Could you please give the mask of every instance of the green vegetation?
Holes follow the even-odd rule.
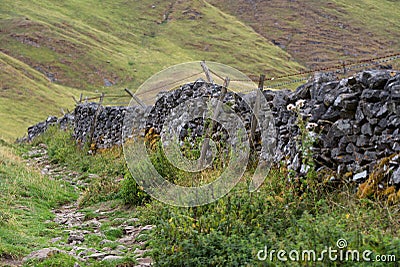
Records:
[[[395,36],[399,34],[396,28],[400,25],[399,18],[400,15],[396,12],[396,8],[398,5],[398,1],[388,0],[377,2],[370,0],[365,0],[359,1],[355,3],[350,3],[346,1],[342,0],[334,0],[333,3],[342,8],[348,13],[348,18],[351,23],[356,23],[358,27],[364,25],[364,27],[371,31],[375,34],[394,40]],[[397,39],[397,49],[400,44]]]
[[[40,248],[48,244],[50,239],[63,234],[53,224],[46,222],[54,217],[50,210],[72,201],[78,197],[70,185],[63,181],[50,180],[40,174],[35,170],[26,167],[22,159],[16,155],[16,149],[5,145],[1,142],[0,147],[0,254],[0,258],[17,259],[28,254],[32,250]]]
[[[32,260],[28,261],[25,265],[27,266],[44,267],[66,267],[73,266],[76,261],[73,257],[64,253],[60,253],[52,256],[50,258],[43,261]]]
[[[81,209],[84,215],[84,221],[98,217],[96,210],[115,210],[108,215],[110,222],[104,223],[101,227],[104,237],[92,234],[86,236],[84,246],[96,248],[100,250],[107,245],[99,243],[105,238],[112,240],[122,237],[122,229],[113,220],[117,218],[130,219],[133,211],[124,209],[124,195],[119,192],[121,187],[119,183],[126,169],[120,150],[108,151],[94,155],[89,155],[87,148],[77,148],[69,132],[61,131],[51,127],[33,146],[46,143],[49,157],[53,165],[71,167],[79,173],[79,180],[89,182],[87,187],[81,186],[82,193],[78,200],[78,194],[69,183],[58,178],[41,175],[35,168],[26,166],[26,162],[18,155],[23,154],[29,157],[37,157],[37,154],[26,154],[32,146],[12,146],[3,141],[0,141],[0,264],[21,264],[22,258],[33,251],[48,247],[56,247],[67,252],[73,248],[60,245],[67,242],[68,236],[62,226],[53,221],[55,215],[51,210],[60,208],[63,204],[70,204],[75,201],[86,208]],[[24,266],[73,266],[77,262],[76,258],[65,253],[56,253],[43,261],[33,260],[27,261]],[[80,266],[119,266],[120,264],[135,265],[136,261],[133,253],[128,253],[121,259],[110,262],[98,262],[91,258],[85,263],[81,263]],[[52,238],[61,238],[60,243],[50,243]],[[149,199],[147,195],[140,190],[141,197]],[[115,250],[116,244],[106,244]],[[80,229],[78,225],[68,230]],[[96,174],[95,178],[88,174]]]
[[[59,116],[61,106],[66,111],[73,108],[73,101],[71,96],[80,94],[78,90],[51,83],[40,73],[24,63],[7,55],[0,52],[0,110],[0,123],[2,126],[0,132],[0,137],[9,140],[14,140],[18,137],[22,137],[26,132],[27,127],[37,122],[45,119],[51,114]]]
[[[382,254],[390,254],[399,255],[400,240],[398,234],[399,224],[395,222],[400,218],[394,207],[383,207],[378,203],[356,199],[349,188],[341,188],[339,192],[327,192],[319,191],[302,195],[282,178],[286,173],[277,171],[270,174],[265,184],[259,192],[251,194],[243,182],[227,196],[210,205],[194,208],[176,208],[153,202],[142,209],[142,218],[158,226],[151,234],[149,245],[152,249],[151,256],[161,266],[265,266],[287,265],[278,261],[275,254],[274,261],[258,261],[257,252],[267,246],[269,251],[283,249],[287,251],[313,249],[320,252],[327,246],[336,247],[336,241],[344,237],[348,243],[348,249],[367,250],[375,251],[373,255]],[[291,266],[306,266],[306,260],[299,263],[291,262]],[[355,266],[355,262],[342,262],[341,266]],[[334,264],[326,259],[324,265]]]
[[[78,97],[83,90],[88,97],[102,92],[120,94],[125,87],[134,90],[150,76],[165,68],[182,62],[204,60],[224,63],[249,74],[267,73],[267,78],[296,72],[306,67],[318,67],[361,58],[367,58],[397,51],[400,47],[398,0],[363,0],[353,3],[344,0],[322,1],[290,1],[272,0],[258,5],[253,1],[209,1],[201,0],[179,1],[97,1],[3,0],[0,12],[0,141],[0,264],[20,264],[23,257],[36,250],[51,246],[71,250],[60,245],[68,241],[68,234],[54,220],[53,210],[76,201],[85,221],[107,217],[99,229],[103,235],[87,234],[82,245],[100,250],[106,248],[116,249],[117,240],[125,235],[121,222],[131,226],[150,224],[156,226],[153,230],[140,232],[135,241],[146,243],[147,254],[160,266],[286,266],[275,258],[273,262],[257,260],[257,254],[267,246],[269,250],[313,250],[320,253],[327,247],[335,249],[337,240],[346,239],[349,250],[373,250],[372,259],[377,255],[396,255],[398,265],[400,258],[400,214],[397,199],[374,198],[373,193],[358,198],[353,184],[331,184],[314,171],[309,146],[313,142],[305,128],[306,121],[299,121],[302,131],[303,159],[311,168],[306,178],[299,178],[282,166],[275,166],[259,190],[253,193],[248,192],[248,183],[254,170],[250,165],[241,181],[228,195],[209,205],[192,208],[172,207],[151,199],[136,182],[128,170],[121,149],[96,150],[89,146],[77,146],[70,132],[51,128],[31,144],[22,146],[10,145],[1,139],[12,140],[23,135],[27,127],[51,115],[60,115],[60,107],[65,110],[73,108],[72,96]],[[186,186],[208,183],[220,175],[228,159],[219,160],[214,167],[196,174],[186,173],[168,163],[157,139],[151,139],[149,153],[153,164],[169,181]],[[77,173],[76,187],[59,179],[40,174],[33,166],[27,166],[22,155],[34,147],[45,144],[50,163]],[[25,266],[73,266],[78,259],[61,252],[43,261],[31,260]],[[132,251],[124,250],[125,258],[112,262],[101,262],[91,259],[80,266],[130,266],[136,264],[134,248],[144,248],[135,244]],[[200,146],[192,146],[188,142],[183,152],[189,159],[198,158]],[[339,266],[368,265],[364,262],[332,262],[325,258],[323,265]],[[307,259],[289,263],[294,266],[318,265]],[[50,244],[50,239],[60,238],[60,243]],[[126,102],[125,98],[106,103]],[[375,262],[374,266],[389,265]],[[102,243],[105,237],[110,243]]]
[[[281,264],[275,256],[274,261],[259,261],[256,254],[266,246],[269,250],[314,250],[319,253],[329,246],[336,250],[336,241],[342,238],[348,242],[347,249],[360,251],[369,250],[373,251],[371,259],[378,255],[400,255],[399,214],[397,205],[388,206],[385,201],[365,199],[358,199],[354,192],[354,186],[347,184],[340,185],[320,182],[320,177],[315,173],[306,178],[305,184],[290,182],[284,177],[292,177],[284,167],[278,167],[271,171],[259,192],[249,193],[246,181],[252,177],[250,169],[231,193],[215,202],[205,206],[193,208],[179,208],[166,205],[157,201],[148,199],[140,204],[120,209],[113,217],[128,218],[133,208],[143,224],[153,224],[157,227],[149,233],[141,234],[140,239],[146,241],[150,256],[156,261],[158,266],[273,266]],[[46,142],[50,151],[57,146],[69,150],[67,158],[58,153],[48,153],[53,160],[85,173],[84,162],[90,162],[90,173],[106,173],[115,178],[126,172],[125,167],[115,162],[123,162],[121,150],[103,151],[93,155],[81,152],[72,143],[68,133],[53,131],[45,134],[37,142]],[[103,187],[102,191],[90,191],[86,189],[87,198],[93,201],[85,202],[83,211],[89,219],[98,206],[111,205],[115,208],[123,204],[124,196],[111,189],[108,205],[101,196],[106,196],[109,189]],[[113,223],[102,225],[102,230],[111,241],[121,236],[120,229],[114,227]],[[117,188],[123,192],[141,192],[130,175],[123,180],[131,182]],[[323,265],[365,266],[366,262],[331,262],[326,256]],[[290,262],[294,266],[303,266],[311,263],[306,261]],[[88,241],[98,246],[100,239],[94,236]],[[164,173],[173,175],[174,171],[165,165]],[[373,263],[377,266],[388,266],[386,264]],[[156,153],[158,159],[162,159],[162,154]]]
[[[125,87],[134,90],[148,78],[167,67],[184,62],[204,60],[214,61],[230,65],[248,74],[258,74],[267,71],[273,74],[282,74],[300,70],[301,65],[291,60],[290,56],[245,25],[204,1],[198,0],[171,3],[163,1],[88,1],[66,1],[58,3],[51,1],[18,1],[4,0],[0,12],[0,41],[2,45],[0,53],[0,65],[3,70],[0,74],[0,122],[3,126],[0,135],[9,140],[22,136],[28,126],[45,118],[50,114],[59,115],[61,108],[71,108],[73,102],[71,95],[78,97],[82,90],[87,95],[103,92],[122,95]],[[126,97],[121,99],[106,99],[114,103],[127,103]],[[112,86],[106,87],[104,78],[112,83]]]
[[[122,155],[122,148],[116,148],[96,153],[92,156],[88,155],[90,150],[87,146],[81,147],[77,146],[70,131],[60,131],[55,127],[51,127],[47,132],[36,139],[33,145],[44,143],[47,145],[49,158],[53,163],[65,166],[80,173],[80,179],[90,183],[86,188],[82,188],[83,192],[78,201],[80,206],[84,206],[114,199],[118,197],[122,198],[127,204],[140,204],[149,199],[149,196],[139,189],[136,183],[127,169],[125,161]],[[98,175],[93,178],[89,177],[90,173]]]

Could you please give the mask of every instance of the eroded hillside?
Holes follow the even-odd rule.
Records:
[[[240,0],[225,0],[221,1],[211,0],[209,2],[237,17],[250,26],[261,35],[270,40],[293,56],[296,60],[311,68],[316,68],[334,64],[343,61],[380,56],[400,49],[400,35],[399,28],[400,24],[399,1],[392,1],[388,0],[380,1],[365,0],[357,1],[336,0],[326,1],[309,0],[305,1],[287,0],[252,1]]]

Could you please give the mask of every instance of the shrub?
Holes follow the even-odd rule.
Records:
[[[79,205],[83,206],[114,199],[121,199],[127,204],[139,205],[149,200],[149,196],[142,190],[138,186],[130,174],[123,156],[121,147],[99,150],[93,154],[89,154],[89,146],[84,146],[80,148],[73,139],[71,131],[63,131],[56,127],[50,127],[48,130],[34,141],[32,145],[37,145],[43,143],[47,145],[49,159],[54,163],[64,165],[71,169],[81,173],[80,179],[86,179],[91,174],[97,174],[99,177],[89,179],[89,184],[85,189],[79,200]],[[119,182],[123,179],[122,183]]]

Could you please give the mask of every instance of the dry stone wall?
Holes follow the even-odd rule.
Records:
[[[295,123],[295,112],[290,107],[300,100],[305,100],[300,110],[300,116],[307,120],[316,134],[316,141],[313,147],[313,155],[318,167],[328,167],[340,174],[351,172],[356,173],[352,179],[361,181],[365,179],[379,159],[387,157],[400,151],[400,73],[384,70],[365,71],[347,79],[337,80],[327,75],[318,75],[310,82],[298,88],[295,92],[286,94],[274,104],[279,130],[279,137],[278,151],[291,151],[283,154],[290,157],[288,162],[291,168],[297,171],[301,171],[301,157],[299,151],[293,143],[300,131]],[[393,182],[400,182],[395,178]]]
[[[312,150],[317,169],[328,168],[335,171],[340,175],[350,172],[354,174],[349,178],[361,183],[365,180],[378,160],[400,152],[400,73],[389,70],[367,70],[349,78],[338,80],[333,74],[317,73],[311,80],[294,91],[284,90],[274,91],[264,89],[263,93],[273,114],[276,136],[276,150],[274,162],[284,161],[293,170],[300,174],[308,169],[302,166],[302,154],[300,150],[300,130],[298,126],[299,115],[307,124],[307,128],[315,138]],[[174,108],[186,101],[197,97],[220,98],[221,87],[199,80],[193,83],[186,84],[171,92],[160,93],[154,105],[145,110],[139,107],[104,107],[94,103],[87,103],[76,106],[74,114],[60,120],[53,117],[28,129],[28,139],[30,140],[47,129],[48,125],[63,121],[73,121],[74,135],[77,141],[81,143],[88,142],[93,131],[93,141],[99,149],[122,144],[122,133],[124,129],[124,118],[128,113],[134,128],[147,132],[151,129],[156,133],[161,133],[166,117],[173,115]],[[236,94],[228,92],[223,101],[240,116],[248,132],[250,130],[252,114],[248,103],[254,104],[255,94]],[[194,138],[202,135],[204,130],[203,119],[199,118],[179,125],[181,139],[190,134]],[[400,184],[400,160],[397,156],[387,166],[393,174],[389,179],[391,184]],[[226,134],[220,124],[215,124],[214,137],[227,142],[236,141],[223,136]],[[259,127],[256,132],[257,143],[259,144],[261,132]]]

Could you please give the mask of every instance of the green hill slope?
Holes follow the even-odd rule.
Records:
[[[67,1],[63,4],[56,4],[52,1],[5,1],[9,3],[2,10],[1,34],[2,51],[48,74],[53,74],[59,83],[82,89],[97,89],[104,85],[104,78],[116,83],[116,87],[127,85],[138,85],[152,74],[170,65],[193,60],[213,60],[232,65],[241,70],[252,74],[268,70],[278,73],[286,72],[301,67],[297,64],[289,61],[290,56],[253,31],[253,30],[205,2],[197,0],[171,3],[148,1]]]
[[[73,101],[72,96],[78,95],[79,91],[75,89],[52,83],[42,74],[24,63],[2,53],[0,53],[0,125],[0,138],[11,140],[23,136],[28,126],[45,119],[49,115],[53,115],[60,116],[62,107],[65,110],[73,108]]]
[[[266,72],[276,75],[295,71],[301,69],[301,65],[291,60],[291,56],[271,43],[252,29],[204,1],[197,0],[169,2],[163,1],[86,1],[70,0],[62,2],[58,1],[19,1],[3,0],[0,12],[1,73],[1,113],[3,126],[0,134],[8,138],[20,136],[26,127],[56,110],[74,104],[69,94],[80,94],[75,88],[89,92],[120,92],[123,88],[128,87],[134,90],[151,75],[171,65],[189,61],[206,60],[224,63],[250,74]],[[18,112],[11,111],[18,105]]]

